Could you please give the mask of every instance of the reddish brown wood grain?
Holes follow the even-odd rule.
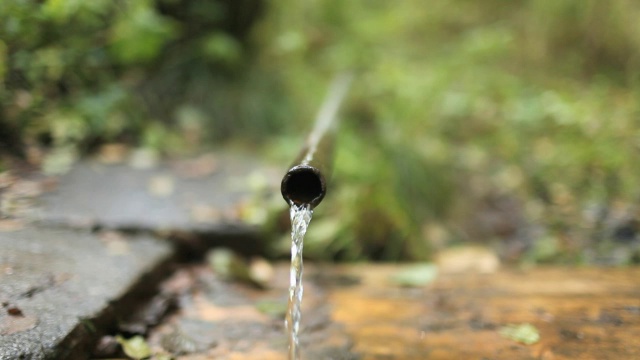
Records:
[[[302,351],[304,359],[416,360],[427,359],[640,359],[640,268],[619,269],[569,268],[504,269],[490,274],[465,273],[461,274],[441,274],[431,283],[419,288],[402,288],[389,279],[406,267],[386,265],[337,266],[307,266],[303,312]],[[218,291],[225,291],[225,305],[216,304],[216,297],[194,296],[191,308],[184,309],[180,317],[211,322],[214,329],[211,336],[216,337],[216,346],[202,353],[186,355],[182,359],[284,360],[286,344],[281,319],[270,318],[253,310],[252,306],[263,299],[274,299],[286,293],[286,265],[278,268],[277,280],[270,290],[262,291],[228,283],[219,285]],[[505,324],[533,324],[540,332],[540,341],[530,346],[501,336],[500,330]],[[247,337],[233,338],[226,329],[241,330],[245,325]],[[260,326],[266,327],[264,331],[251,331]]]
[[[386,281],[396,267],[373,267],[345,268],[340,271],[363,278],[362,284],[356,287],[331,290],[330,299],[333,306],[333,320],[346,325],[348,335],[354,339],[354,352],[361,354],[362,359],[461,359],[465,358],[510,359],[640,359],[640,269],[578,269],[550,268],[526,270],[505,270],[492,274],[474,274],[442,275],[432,284],[420,289],[398,289]],[[498,330],[505,324],[531,323],[538,328],[542,340],[532,345],[524,345],[501,336]]]

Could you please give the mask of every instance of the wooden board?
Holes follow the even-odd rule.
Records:
[[[391,267],[361,267],[343,270],[363,279],[361,286],[332,290],[330,297],[335,321],[344,324],[355,345],[354,352],[361,354],[363,360],[386,359],[620,359],[640,358],[640,271],[636,269],[538,269],[527,271],[512,270],[483,275],[475,274],[443,275],[432,284],[422,289],[399,289],[392,286],[385,280],[398,269]],[[532,345],[524,345],[500,335],[499,330],[504,325],[530,323],[540,331],[540,341]]]
[[[403,288],[389,280],[406,267],[385,265],[341,266],[307,266],[305,296],[303,307],[302,353],[304,359],[317,360],[359,359],[363,360],[420,359],[640,359],[640,268],[622,269],[541,268],[526,270],[510,269],[488,274],[469,273],[457,274],[439,274],[433,282],[417,288]],[[181,359],[285,359],[286,345],[281,316],[266,316],[255,307],[266,300],[284,303],[286,298],[287,267],[277,267],[276,277],[271,290],[259,290],[236,284],[218,281],[201,268],[198,283],[209,291],[195,291],[182,312],[158,330],[165,333],[187,321],[211,324],[209,332],[200,328],[195,335],[186,326],[182,330],[188,336],[209,336],[213,343],[208,349],[185,355]],[[530,323],[539,331],[540,341],[527,345],[501,335],[501,330],[505,325]],[[151,341],[158,346],[160,335],[155,333]]]

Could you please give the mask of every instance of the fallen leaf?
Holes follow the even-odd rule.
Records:
[[[151,178],[149,182],[148,189],[151,195],[158,197],[168,197],[173,194],[174,190],[175,183],[173,177],[166,175],[159,175]]]
[[[130,249],[129,244],[126,237],[121,233],[117,231],[104,231],[98,235],[100,239],[105,245],[109,254],[114,256],[121,255],[125,255],[130,253]]]
[[[57,177],[52,176],[44,178],[40,183],[41,185],[42,192],[51,192],[57,189],[59,185],[59,181]]]
[[[177,299],[173,294],[165,293],[160,293],[152,298],[152,299],[136,309],[135,313],[120,321],[118,325],[120,331],[122,332],[134,334],[142,334],[147,332],[152,327],[158,325],[167,314],[174,309],[177,308]]]
[[[157,167],[159,163],[160,159],[158,152],[155,150],[147,148],[141,148],[133,151],[129,158],[129,166],[135,169],[151,169]]]
[[[538,329],[534,326],[528,323],[521,324],[511,324],[500,328],[499,333],[502,337],[525,344],[526,345],[531,345],[537,343],[540,339],[540,335]]]
[[[226,306],[218,306],[202,297],[198,296],[193,299],[194,306],[187,316],[193,318],[203,321],[213,322],[229,320],[232,321],[246,321],[265,322],[269,319],[256,308],[250,305],[241,305],[228,307]]]
[[[269,178],[265,175],[263,171],[252,171],[247,177],[246,181],[248,190],[255,192],[259,192],[268,189],[269,183]]]
[[[35,328],[38,322],[37,317],[29,315],[8,315],[0,317],[0,335],[8,335],[20,332],[29,330]]]
[[[460,273],[464,272],[493,273],[500,267],[500,261],[497,255],[489,249],[479,246],[463,246],[461,247],[456,247],[444,250],[438,253],[435,261],[442,273]]]
[[[249,268],[249,276],[251,281],[263,288],[267,286],[273,279],[274,275],[274,271],[273,267],[269,262],[262,258],[254,258],[251,262]]]
[[[247,223],[253,225],[261,225],[265,223],[268,219],[268,212],[266,208],[262,203],[254,201],[242,201],[237,203],[236,204],[234,209],[235,211],[234,218],[235,217]]]
[[[24,222],[19,220],[13,219],[3,219],[1,220],[0,221],[0,232],[11,232],[20,230],[24,228]]]
[[[225,221],[234,222],[241,220],[241,215],[242,207],[244,206],[244,202],[240,201],[224,210],[222,214],[222,217]]]
[[[391,276],[391,281],[398,285],[406,287],[418,287],[426,285],[434,281],[437,276],[438,270],[437,266],[433,264],[428,263],[422,264],[410,266]]]
[[[43,163],[45,155],[45,150],[38,146],[30,145],[26,145],[24,150],[25,150],[26,159],[29,164],[39,166]]]
[[[61,175],[67,173],[71,168],[74,162],[77,160],[78,156],[76,149],[69,146],[57,148],[46,154],[42,162],[42,171],[47,175]]]
[[[218,160],[216,155],[209,153],[200,156],[194,159],[183,160],[174,164],[173,169],[180,177],[191,179],[201,178],[215,173],[218,169]]]
[[[0,189],[2,189],[6,188],[10,186],[16,181],[16,177],[9,171],[3,171],[5,172],[0,172]]]
[[[12,316],[15,316],[24,317],[24,315],[21,309],[15,306],[10,306],[12,307],[7,308],[7,313]]]
[[[118,164],[124,162],[129,152],[129,148],[126,144],[114,143],[109,144],[105,144],[101,146],[98,152],[98,161],[105,164]]]
[[[121,346],[126,355],[136,360],[143,359],[147,358],[151,356],[151,350],[149,346],[145,340],[142,336],[135,336],[129,339],[126,339],[121,336],[117,336],[116,339]]]
[[[249,360],[253,359],[268,360],[281,360],[284,358],[282,353],[272,349],[266,344],[260,344],[241,352],[239,351],[232,350],[225,354],[224,359],[231,360]]]
[[[275,318],[284,318],[287,310],[287,304],[288,303],[284,302],[265,300],[264,301],[260,301],[255,304],[256,308],[262,313]]]
[[[196,352],[201,350],[198,345],[194,340],[179,329],[175,329],[169,333],[162,336],[161,340],[161,344],[164,350],[169,352],[174,355],[184,355]]]
[[[217,274],[226,280],[231,280],[240,281],[262,288],[266,288],[273,277],[274,272],[272,266],[266,260],[259,258],[255,258],[249,263],[229,249],[219,248],[210,251],[207,255],[207,260],[211,269]]]
[[[190,216],[193,221],[201,223],[213,223],[220,222],[222,218],[222,214],[220,210],[211,206],[198,204],[191,207],[190,212]]]
[[[34,197],[39,195],[43,192],[42,185],[40,182],[28,180],[18,180],[11,186],[11,191],[15,194],[19,196],[30,197]]]
[[[172,356],[168,354],[155,354],[152,359],[155,360],[172,360],[174,359],[173,356]]]
[[[0,275],[12,275],[14,272],[13,266],[8,264],[4,264],[0,266]],[[9,305],[3,302],[2,305],[4,307]]]
[[[173,274],[169,279],[165,281],[161,284],[161,288],[162,292],[166,293],[175,294],[183,294],[187,292],[194,287],[195,279],[194,277],[188,270],[182,269]]]
[[[210,251],[207,255],[207,261],[215,273],[228,280],[240,280],[247,281],[251,279],[248,265],[242,259],[229,249],[219,248]]]
[[[114,358],[119,351],[120,346],[115,337],[109,335],[105,335],[99,339],[93,351],[93,357],[101,359],[106,358]]]

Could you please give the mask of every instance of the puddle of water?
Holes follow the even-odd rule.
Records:
[[[292,229],[291,235],[292,239],[291,256],[290,281],[288,307],[285,322],[289,343],[288,348],[289,360],[300,360],[299,331],[301,315],[301,303],[303,295],[302,274],[303,276],[303,240],[313,213],[309,205],[303,205],[299,206],[292,204],[290,210]]]

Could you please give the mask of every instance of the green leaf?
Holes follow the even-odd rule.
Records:
[[[203,44],[203,50],[205,54],[212,59],[221,61],[228,64],[232,64],[241,59],[242,51],[241,47],[237,40],[230,36],[221,32],[216,32],[206,38]]]
[[[117,336],[116,339],[123,349],[126,355],[136,360],[141,359],[149,358],[151,355],[151,350],[149,346],[145,340],[142,336],[135,336],[129,339],[126,339],[121,336]]]
[[[80,21],[87,21],[88,14],[102,15],[102,16],[106,15],[113,5],[113,2],[108,0],[94,0],[90,1],[78,0],[47,0],[42,7],[42,12],[45,17],[52,19],[57,22],[62,23],[69,21],[73,16],[83,15],[79,17]]]
[[[64,174],[69,171],[74,163],[78,159],[78,154],[76,148],[72,146],[61,146],[54,149],[45,156],[42,165],[42,171],[48,175],[59,175]]]
[[[528,323],[522,324],[511,324],[500,328],[499,333],[502,337],[528,345],[537,343],[540,339],[540,335],[536,327]]]
[[[393,275],[390,280],[395,284],[406,287],[419,287],[424,286],[432,282],[436,279],[438,270],[436,265],[428,263],[425,264],[413,265]]]
[[[167,354],[156,354],[155,356],[154,354],[153,360],[172,360],[174,359],[171,355]]]
[[[139,2],[134,2],[130,9],[124,12],[111,30],[112,53],[123,63],[132,63],[149,61],[156,57],[160,52],[165,43],[174,38],[177,34],[177,26],[175,22],[157,13],[152,4],[148,1],[141,1]]]
[[[275,301],[266,300],[258,302],[255,306],[258,310],[262,313],[270,316],[276,318],[283,318],[287,310],[287,303]]]
[[[228,280],[236,280],[249,281],[251,280],[249,268],[246,262],[232,251],[225,248],[211,250],[207,255],[207,260],[210,266],[214,271],[217,274]]]
[[[548,235],[537,239],[535,242],[533,247],[530,251],[530,257],[535,263],[549,262],[559,255],[561,250],[559,241],[556,237]]]

